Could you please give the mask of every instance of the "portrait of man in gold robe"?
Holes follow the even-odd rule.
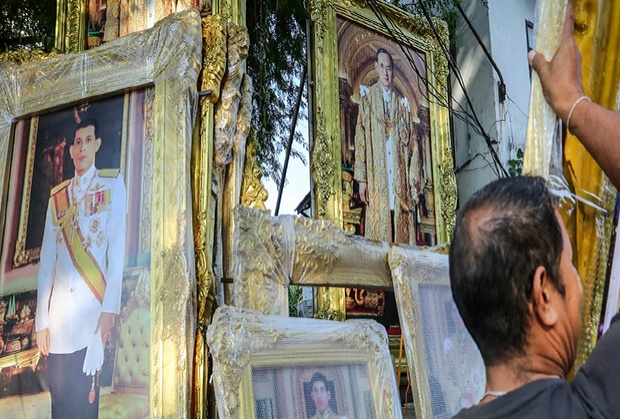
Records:
[[[369,87],[361,85],[359,90],[361,99],[355,133],[355,154],[354,179],[358,182],[360,199],[366,206],[366,221],[365,237],[377,240],[410,244],[417,244],[415,234],[417,217],[416,210],[420,194],[420,161],[415,130],[420,121],[416,114],[412,113],[410,104],[407,98],[400,96],[393,87],[394,73],[394,58],[385,48],[379,48],[376,53],[374,66],[379,78],[375,84]]]
[[[411,46],[403,45],[376,31],[349,20],[338,18],[338,75],[342,177],[342,198],[343,226],[346,231],[375,240],[421,246],[436,245],[436,233],[433,176],[433,162],[431,152],[431,123],[429,104],[428,68],[426,53]],[[383,291],[350,290],[347,301],[347,316],[374,317],[386,326],[398,323],[393,295]]]

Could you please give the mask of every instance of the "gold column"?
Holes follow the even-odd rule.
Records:
[[[57,0],[57,8],[55,42],[55,48],[60,51],[67,53],[79,52],[84,50],[86,46],[86,20],[87,0]]]
[[[203,67],[200,90],[204,92],[211,90],[211,95],[201,95],[197,122],[193,137],[192,158],[192,197],[196,264],[197,298],[198,307],[195,351],[193,401],[193,411],[196,418],[213,417],[214,411],[213,406],[207,402],[212,396],[208,390],[209,369],[208,352],[205,339],[205,335],[214,308],[215,288],[215,279],[212,267],[213,263],[214,223],[215,213],[212,192],[212,170],[214,127],[214,107],[220,96],[220,85],[224,75],[226,59],[226,32],[223,18],[218,15],[210,15],[202,18],[203,52]]]

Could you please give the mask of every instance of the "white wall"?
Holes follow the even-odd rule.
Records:
[[[486,132],[490,135],[504,167],[508,170],[508,160],[516,157],[516,149],[524,147],[529,102],[530,84],[527,57],[526,27],[525,20],[534,21],[535,0],[488,0],[488,8],[481,4],[481,0],[464,0],[462,4],[465,12],[473,24],[499,68],[506,84],[507,97],[503,104],[499,102],[497,85],[499,78],[469,28],[464,21],[459,22],[457,29],[458,46],[457,51],[457,63],[479,119]],[[489,151],[482,137],[470,126],[454,119],[456,168],[459,168],[469,160],[473,159],[472,163],[457,172],[460,204],[464,202],[477,190],[497,177]],[[452,76],[453,97],[465,107],[466,102],[462,91],[456,82],[456,78]]]
[[[490,0],[489,5],[492,56],[502,72],[507,88],[507,99],[502,103],[496,102],[496,109],[499,121],[498,128],[498,137],[500,141],[500,151],[503,162],[515,157],[517,148],[524,148],[526,132],[530,92],[530,73],[527,56],[526,20],[534,23],[536,0]],[[530,39],[530,44],[534,47],[534,40]]]

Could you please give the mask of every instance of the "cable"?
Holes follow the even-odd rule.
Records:
[[[508,173],[501,162],[497,153],[493,146],[493,141],[490,136],[484,129],[475,111],[472,103],[459,70],[437,30],[428,11],[421,0],[418,1],[419,6],[423,13],[439,44],[451,70],[464,94],[467,103],[472,112],[470,113],[465,110],[460,103],[455,101],[462,112],[455,111],[450,104],[448,100],[454,97],[446,98],[437,91],[436,87],[429,83],[426,77],[419,72],[408,50],[404,48],[402,44],[407,42],[407,37],[391,18],[382,12],[376,0],[369,0],[368,4],[379,21],[394,40],[402,41],[398,44],[403,54],[416,74],[419,78],[418,84],[422,81],[426,83],[428,97],[425,98],[430,101],[430,97],[437,99],[437,103],[441,106],[447,108],[453,117],[461,120],[473,128],[474,131],[483,138],[488,148],[493,161],[496,174],[501,178],[501,175],[508,176]],[[427,67],[427,71],[436,76],[431,68]]]

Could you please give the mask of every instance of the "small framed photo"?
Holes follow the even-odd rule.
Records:
[[[411,376],[416,413],[425,418],[450,418],[462,409],[477,404],[482,397],[486,381],[484,364],[478,348],[464,325],[452,296],[449,279],[448,256],[430,252],[403,248],[395,246],[387,253],[392,274],[399,315],[404,337],[408,365]]]
[[[400,401],[386,335],[382,327],[374,321],[360,320],[341,322],[263,315],[254,310],[234,307],[221,307],[217,311],[206,335],[214,363],[214,387],[220,418],[279,419],[357,419],[402,418]]]
[[[137,32],[84,53],[69,54],[23,64],[0,62],[0,293],[0,412],[8,417],[68,417],[119,416],[136,417],[189,416],[191,369],[178,364],[191,365],[196,315],[191,309],[195,284],[193,238],[189,173],[197,80],[201,64],[201,18],[194,9],[159,21],[152,29]]]

